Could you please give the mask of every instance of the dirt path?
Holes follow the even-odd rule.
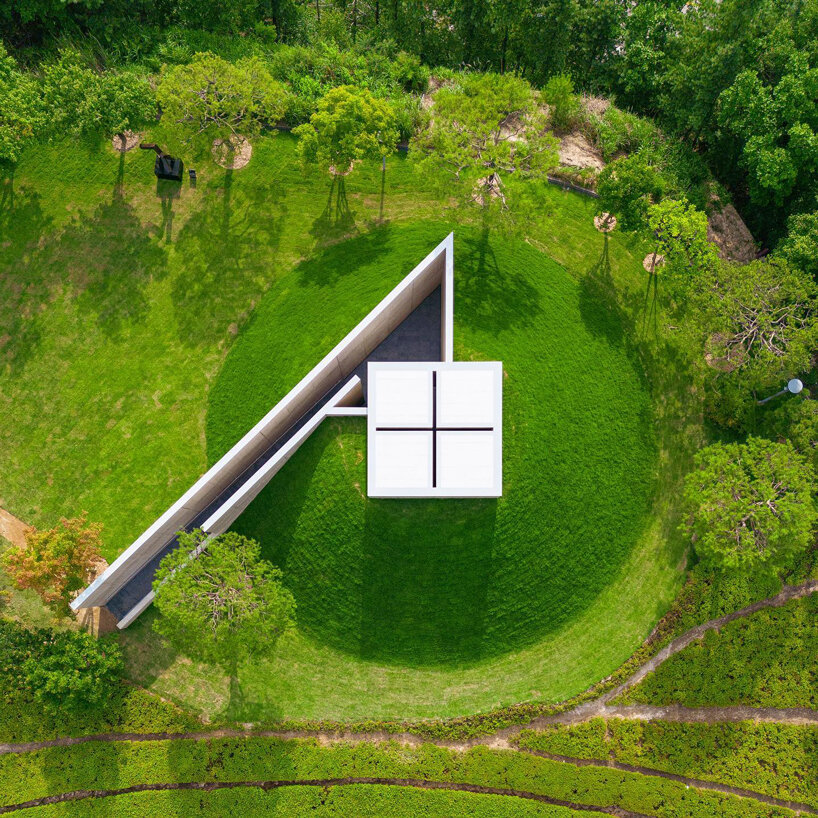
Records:
[[[490,787],[464,783],[431,781],[419,779],[371,778],[352,778],[222,782],[196,782],[141,784],[126,788],[109,790],[78,790],[0,807],[0,815],[24,809],[58,803],[110,797],[142,792],[184,790],[210,792],[224,789],[259,788],[267,791],[287,787],[319,787],[323,789],[336,786],[369,785],[408,787],[426,790],[443,790],[511,797],[535,801],[551,805],[566,807],[579,812],[595,812],[623,818],[649,818],[653,817],[612,806],[597,806],[568,801],[536,793],[512,789]]]
[[[25,523],[4,509],[0,508],[0,535],[16,546],[25,545],[25,533],[29,526]]]
[[[579,767],[593,767],[614,769],[651,777],[656,777],[681,783],[689,787],[708,790],[755,800],[769,805],[789,809],[799,813],[818,815],[818,809],[808,804],[773,797],[756,791],[703,779],[698,779],[651,768],[619,762],[612,760],[581,759],[521,748],[521,752]]]
[[[576,724],[596,717],[706,723],[758,721],[798,725],[818,724],[818,711],[805,708],[777,708],[742,706],[689,708],[678,705],[610,705],[611,701],[638,683],[665,661],[710,631],[766,608],[779,607],[789,602],[818,592],[818,578],[797,585],[785,586],[778,594],[697,626],[676,638],[636,670],[626,681],[599,697],[559,714],[537,718],[525,724],[501,729],[490,735],[458,741],[429,739],[410,732],[396,733],[377,731],[362,733],[313,730],[281,730],[219,729],[180,733],[109,733],[18,743],[0,743],[0,755],[34,751],[50,747],[69,746],[94,741],[106,742],[123,741],[156,741],[178,739],[205,740],[209,739],[258,737],[283,739],[312,738],[323,744],[395,741],[409,745],[429,743],[455,750],[463,750],[479,745],[497,749],[514,749],[508,740],[524,729],[543,727],[555,724]]]

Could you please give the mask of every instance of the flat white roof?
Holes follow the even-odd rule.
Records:
[[[368,473],[367,492],[370,497],[499,497],[502,493],[502,364],[498,362],[409,362],[397,363],[369,362],[368,367]]]

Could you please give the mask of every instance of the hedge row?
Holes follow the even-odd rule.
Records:
[[[88,710],[81,715],[62,714],[58,717],[49,716],[31,695],[8,684],[0,684],[0,742],[17,742],[47,740],[56,737],[90,735],[112,732],[177,733],[203,729],[201,722],[193,716],[141,689],[133,688],[122,683],[112,694],[108,703],[104,708]]]
[[[476,784],[533,792],[576,803],[595,806],[614,806],[659,818],[709,818],[717,814],[746,818],[782,818],[793,813],[749,800],[688,787],[679,783],[611,769],[590,767],[582,768],[513,751],[496,751],[480,746],[462,754],[429,744],[411,748],[395,744],[339,744],[324,748],[313,741],[252,738],[202,741],[180,740],[137,743],[122,742],[110,743],[97,742],[0,757],[0,803],[11,804],[76,789],[116,789],[142,783],[209,781],[278,780],[337,778],[351,776],[422,779]]]
[[[331,818],[335,816],[361,818],[420,818],[448,818],[465,815],[481,818],[603,818],[603,813],[571,810],[566,808],[502,796],[444,791],[426,791],[409,788],[366,785],[354,785],[324,790],[318,787],[290,787],[279,790],[265,791],[257,789],[224,790],[207,793],[188,791],[153,792],[45,806],[24,810],[16,814],[24,818],[100,818],[114,814],[119,818],[142,818],[161,815],[165,818],[188,818],[193,815],[219,817],[241,815],[256,817],[309,815],[315,818]]]
[[[716,578],[697,567],[671,609],[642,647],[611,676],[579,695],[559,704],[528,702],[494,711],[446,720],[406,722],[363,721],[352,723],[321,721],[291,721],[265,722],[255,725],[260,729],[319,730],[333,732],[411,732],[427,738],[461,740],[490,734],[506,727],[528,723],[535,718],[556,714],[602,694],[624,680],[641,664],[673,638],[696,624],[775,593],[780,589],[780,581],[751,582],[745,577]],[[107,732],[185,732],[203,728],[197,719],[146,693],[123,686],[105,710],[91,710],[81,718],[50,719],[35,702],[20,691],[14,673],[0,673],[0,741],[13,742],[34,741],[69,735],[86,735]]]
[[[619,702],[660,704],[676,703],[688,706],[739,705],[818,708],[818,595],[812,595],[779,608],[765,609],[749,617],[729,623],[719,633],[711,631],[705,637],[669,659],[639,685],[620,697]]]
[[[734,785],[779,798],[818,805],[818,727],[755,723],[751,722],[712,725],[663,722],[644,722],[595,719],[589,722],[568,727],[560,726],[541,731],[524,730],[516,741],[521,748],[584,759],[612,760],[700,779]]]

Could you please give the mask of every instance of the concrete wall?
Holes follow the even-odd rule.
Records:
[[[131,545],[106,571],[72,602],[73,609],[104,605],[114,595],[153,557],[160,551],[173,535],[204,509],[320,398],[345,377],[407,317],[438,285],[442,286],[444,318],[444,360],[451,360],[452,351],[451,321],[453,300],[453,235],[450,234],[354,329],[254,427]]]

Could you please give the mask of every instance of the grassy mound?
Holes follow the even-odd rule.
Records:
[[[297,599],[300,629],[312,638],[360,659],[411,666],[460,665],[497,656],[535,643],[585,610],[617,573],[644,527],[652,480],[654,449],[648,394],[628,350],[615,311],[608,309],[593,278],[579,285],[554,262],[526,244],[505,240],[472,227],[455,229],[455,359],[502,360],[504,365],[504,496],[498,500],[367,500],[365,423],[360,419],[327,422],[300,450],[236,523],[236,529],[261,541],[266,557],[283,568]],[[207,424],[209,457],[213,460],[252,425],[450,229],[446,225],[418,223],[383,229],[328,249],[275,284],[259,305],[252,322],[232,350],[213,389]]]

